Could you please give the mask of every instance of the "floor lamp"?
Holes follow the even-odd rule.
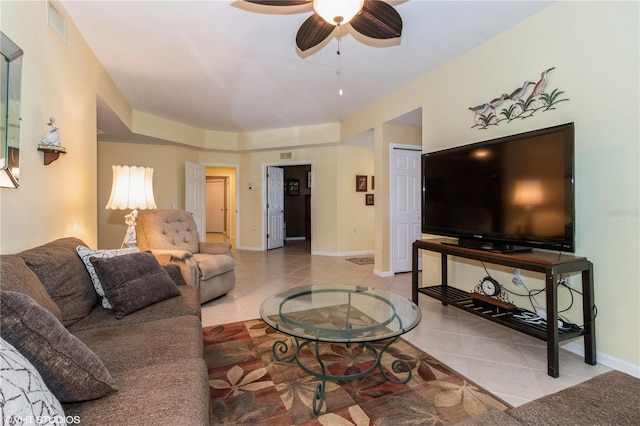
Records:
[[[112,165],[113,178],[111,194],[105,209],[116,210],[121,210],[132,209],[131,213],[125,216],[125,222],[128,226],[121,248],[137,247],[135,226],[138,213],[137,209],[156,209],[157,207],[154,199],[153,190],[153,168],[132,166],[124,166]]]

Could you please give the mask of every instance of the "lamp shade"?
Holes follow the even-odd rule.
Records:
[[[327,22],[333,25],[340,25],[348,23],[361,9],[364,3],[364,0],[314,0],[313,5],[315,12]]]
[[[112,166],[113,174],[113,179],[111,193],[106,209],[116,210],[137,209],[154,209],[157,207],[154,199],[153,190],[153,168],[148,167],[126,166],[117,166]]]
[[[543,189],[542,182],[535,180],[525,180],[516,182],[514,198],[513,203],[516,205],[533,206],[541,204],[543,201]]]

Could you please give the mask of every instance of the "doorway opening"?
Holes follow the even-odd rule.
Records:
[[[237,202],[236,197],[236,167],[232,166],[206,166],[206,173],[205,197],[206,215],[206,237],[205,241],[211,242],[222,241],[231,243],[233,247],[236,247],[237,210],[236,206]]]
[[[301,164],[299,165],[279,165],[266,167],[268,171],[267,180],[267,239],[267,250],[281,248],[287,245],[294,245],[307,248],[311,252],[312,224],[311,206],[312,184],[311,164]]]
[[[390,144],[389,156],[390,198],[390,225],[391,273],[401,273],[411,271],[412,267],[412,241],[422,238],[421,229],[421,192],[422,188],[421,175],[422,129],[422,109],[418,108],[388,122],[392,125],[404,128],[401,137],[394,138],[394,143]],[[421,269],[421,258],[419,268]]]
[[[229,235],[229,221],[227,215],[229,202],[228,197],[228,178],[224,176],[206,176],[206,199],[207,203],[206,210],[206,230],[207,234],[211,233],[220,234],[228,239]]]

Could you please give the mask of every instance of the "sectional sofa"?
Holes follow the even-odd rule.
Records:
[[[77,238],[63,238],[16,254],[0,256],[0,331],[2,345],[0,349],[2,410],[3,424],[19,423],[30,416],[53,420],[51,424],[62,424],[110,425],[209,424],[209,390],[206,366],[204,362],[199,293],[197,287],[185,284],[178,266],[170,264],[161,266],[149,252],[93,251]]]

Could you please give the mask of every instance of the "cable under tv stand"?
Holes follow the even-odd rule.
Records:
[[[444,238],[435,239],[416,240],[413,244],[412,257],[412,299],[417,306],[420,293],[440,300],[444,306],[449,304],[489,320],[547,342],[547,357],[548,375],[555,378],[559,377],[559,342],[583,336],[584,340],[585,364],[596,365],[596,343],[595,336],[593,264],[584,257],[531,250],[526,252],[504,253],[458,246],[455,240]],[[473,302],[466,291],[450,286],[448,282],[448,255],[537,272],[545,275],[547,325],[531,325],[518,321],[503,313],[495,315],[474,309]],[[557,274],[582,272],[583,328],[578,331],[566,331],[558,329],[557,284]],[[419,287],[418,255],[420,250],[435,252],[441,254],[441,284],[428,287]]]

